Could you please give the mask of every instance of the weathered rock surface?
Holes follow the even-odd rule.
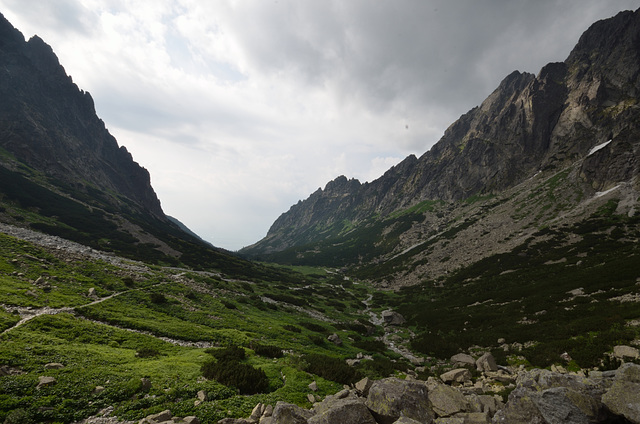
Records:
[[[433,414],[429,407],[427,389],[424,382],[416,381],[401,380],[396,378],[388,378],[383,380],[377,381],[370,387],[366,403],[379,424],[391,424],[402,416],[414,419],[421,422],[430,422],[433,418]]]
[[[277,424],[307,424],[307,420],[313,416],[313,412],[298,406],[284,402],[277,402],[272,415],[272,423]]]
[[[316,408],[316,414],[307,420],[308,424],[376,424],[376,421],[362,399],[352,398],[344,398],[331,401],[330,405],[326,405]]]
[[[469,410],[470,406],[469,402],[461,392],[450,386],[444,385],[438,385],[428,393],[428,398],[434,413],[440,417],[448,417],[460,412],[464,412]]]
[[[455,355],[453,355],[450,359],[450,360],[454,367],[464,366],[466,365],[475,366],[476,362],[476,360],[470,355],[463,353],[459,353]]]
[[[494,357],[489,351],[476,360],[476,367],[478,371],[489,372],[493,372],[498,371],[498,367]]]
[[[629,363],[623,365],[617,372],[614,382],[610,389],[602,396],[602,403],[614,414],[623,416],[633,423],[640,424],[640,365]]]

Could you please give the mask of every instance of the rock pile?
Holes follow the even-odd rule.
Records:
[[[515,387],[504,404],[499,395],[479,394],[474,388],[448,384],[434,378],[427,381],[398,379],[393,377],[375,381],[365,379],[313,405],[312,409],[305,409],[293,404],[278,402],[272,410],[269,406],[258,404],[249,418],[220,420],[218,424],[417,424],[422,423],[445,424],[482,424],[495,423],[524,424],[534,423],[547,424],[563,423],[584,424],[620,422],[640,424],[640,365],[626,363],[615,371],[600,372],[592,371],[588,378],[580,375],[541,370],[521,371],[515,378]],[[493,368],[489,359],[487,367]]]

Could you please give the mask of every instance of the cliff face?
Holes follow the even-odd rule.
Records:
[[[44,173],[48,177],[65,183],[77,190],[87,192],[87,186],[106,192],[116,193],[132,202],[136,208],[149,213],[162,220],[166,219],[156,195],[151,186],[149,173],[135,162],[125,147],[119,147],[116,140],[107,130],[103,122],[97,117],[91,96],[77,87],[67,75],[50,46],[36,36],[25,42],[24,37],[0,14],[0,120],[0,146],[21,162]],[[121,204],[121,200],[114,195],[111,199],[115,206]]]
[[[585,32],[565,62],[547,64],[537,75],[515,72],[506,77],[484,102],[464,115],[449,127],[436,145],[419,158],[411,156],[372,183],[362,184],[341,177],[293,207],[275,222],[265,238],[246,250],[249,254],[273,252],[297,245],[316,242],[329,235],[318,230],[334,226],[337,221],[348,220],[352,225],[377,214],[383,217],[426,200],[459,201],[475,195],[494,194],[516,186],[540,172],[554,172],[582,159],[580,175],[585,186],[592,191],[603,190],[620,181],[627,181],[639,174],[638,161],[640,154],[640,108],[638,104],[640,81],[640,10],[622,12],[612,18],[595,23]],[[590,148],[609,142],[598,154],[589,155]]]

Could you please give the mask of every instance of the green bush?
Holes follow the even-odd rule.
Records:
[[[360,349],[370,352],[383,352],[386,350],[386,346],[383,341],[377,340],[360,340],[353,343],[354,346]]]
[[[307,364],[305,371],[319,376],[323,378],[343,384],[351,384],[356,382],[362,378],[362,376],[358,371],[346,364],[345,360],[320,354],[308,354],[303,357],[304,362]]]
[[[150,294],[150,299],[152,303],[157,304],[163,304],[167,302],[167,300],[165,296],[163,294],[154,292]]]
[[[26,410],[22,409],[17,409],[8,413],[5,419],[4,424],[30,424],[34,423],[34,422],[30,414]]]
[[[136,352],[136,356],[140,358],[148,358],[157,357],[161,354],[157,349],[149,347],[140,347]]]
[[[308,329],[308,330],[320,333],[326,333],[327,331],[328,330],[324,327],[318,324],[310,322],[300,322],[299,325]]]
[[[208,360],[201,366],[201,371],[204,377],[208,379],[214,379],[224,385],[238,389],[241,394],[253,394],[265,392],[268,389],[269,381],[264,371],[240,362],[245,358],[245,351],[240,347],[233,346],[223,349],[209,349],[206,351],[215,357]]]
[[[278,348],[277,346],[267,345],[256,344],[252,344],[251,347],[255,352],[258,355],[271,358],[279,358],[284,355],[282,349]]]
[[[227,309],[237,309],[237,306],[232,302],[223,299],[221,302]]]
[[[204,351],[210,354],[219,361],[225,362],[226,361],[241,361],[245,359],[246,355],[245,351],[242,347],[234,346],[230,346],[225,348],[219,349],[211,348]]]

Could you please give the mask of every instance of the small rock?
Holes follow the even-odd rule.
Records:
[[[474,358],[471,356],[467,354],[462,353],[458,353],[458,354],[452,356],[450,359],[454,366],[467,365],[475,366],[476,362]]]
[[[349,396],[350,392],[350,390],[346,388],[335,394],[335,397],[338,399],[343,399]]]
[[[459,383],[461,384],[467,381],[471,381],[471,373],[468,369],[464,368],[458,368],[445,373],[440,376],[443,382],[448,383]]]
[[[266,405],[263,412],[263,417],[271,417],[273,413],[273,406],[271,405]]]
[[[638,359],[640,356],[640,351],[636,348],[624,345],[617,345],[619,346],[614,346],[613,353],[616,358],[625,359]]]
[[[64,365],[60,363],[48,363],[44,365],[45,370],[46,369],[60,369],[64,368]]]
[[[165,410],[159,413],[150,415],[146,417],[146,420],[153,422],[157,422],[161,423],[167,421],[171,421],[172,419],[172,414],[170,410]]]
[[[184,418],[183,418],[182,422],[186,424],[201,424],[201,421],[195,416],[188,416]]]
[[[249,420],[254,422],[258,422],[263,413],[264,406],[262,403],[258,403],[253,409],[250,415]]]
[[[197,392],[197,399],[202,402],[207,400],[207,395],[205,391],[201,390]]]
[[[46,387],[51,386],[57,384],[57,380],[53,377],[45,376],[41,376],[40,375],[38,384],[36,388],[39,389],[42,387]]]
[[[382,317],[386,325],[398,326],[403,325],[406,321],[406,319],[400,314],[394,311],[390,310],[387,310],[382,312]]]
[[[96,386],[93,391],[92,394],[97,395],[103,392],[106,389],[102,386]]]
[[[309,402],[313,404],[314,403],[316,402],[315,396],[312,394],[307,394],[307,398]]]
[[[335,345],[337,346],[341,346],[343,342],[342,341],[340,337],[335,333],[334,333],[327,337],[327,339]]]
[[[314,381],[308,385],[308,388],[314,392],[318,390],[317,384],[316,381]]]
[[[355,384],[355,388],[363,397],[367,397],[370,388],[373,383],[369,378],[366,377],[356,383]]]
[[[147,391],[151,389],[152,385],[150,379],[144,377],[142,378],[141,379],[142,385],[142,389],[143,391]]]

